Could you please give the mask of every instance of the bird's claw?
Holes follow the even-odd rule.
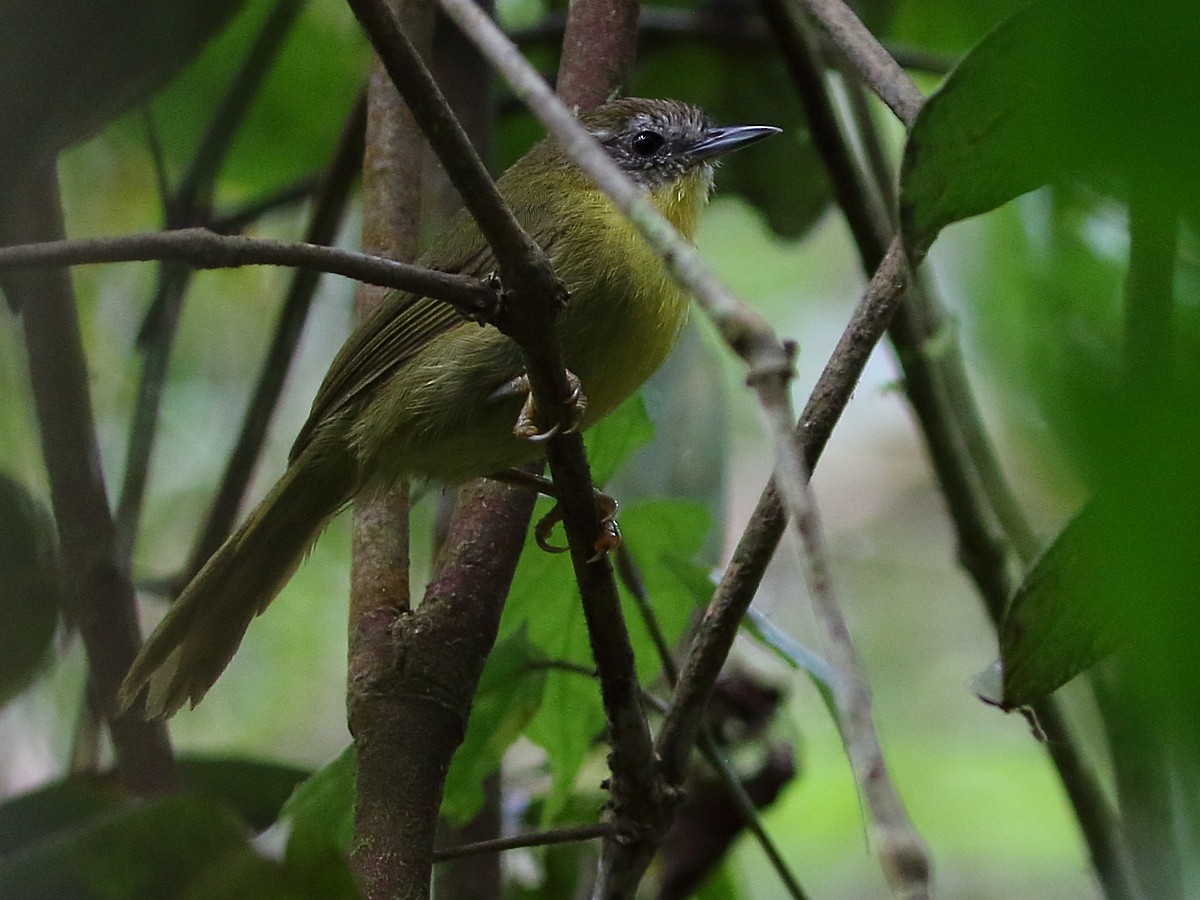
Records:
[[[597,492],[594,499],[601,516],[600,530],[593,544],[594,553],[586,562],[591,563],[598,561],[621,546],[622,538],[616,519],[618,504],[611,496]],[[564,518],[558,503],[536,523],[534,531],[535,540],[540,548],[550,553],[561,553],[569,551],[569,547],[553,544],[549,540],[554,527]]]
[[[581,427],[587,404],[580,380],[568,369],[566,373],[571,391],[566,401],[567,411],[561,419],[544,431],[540,430],[537,422],[538,412],[531,392],[527,375],[522,375],[505,385],[505,391],[510,392],[519,389],[526,393],[526,397],[513,429],[514,436],[535,443],[542,443],[560,433],[567,434],[575,433]]]

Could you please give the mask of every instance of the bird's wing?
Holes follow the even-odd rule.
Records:
[[[389,378],[432,340],[453,328],[468,323],[450,304],[403,292],[396,292],[387,296],[378,310],[352,333],[335,358],[315,398],[308,418],[295,440],[288,459],[294,460],[308,444],[321,424]],[[460,213],[431,254],[420,263],[437,270],[483,277],[497,269],[493,254],[480,233],[465,213]],[[559,222],[531,235],[547,252],[557,236]]]

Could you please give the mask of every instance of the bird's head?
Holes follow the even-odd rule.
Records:
[[[781,131],[778,127],[758,125],[715,126],[700,108],[680,101],[665,99],[627,98],[610,102],[580,115],[580,121],[599,142],[626,175],[648,191],[659,209],[678,227],[690,236],[696,214],[711,190],[714,170],[719,160],[734,151]]]

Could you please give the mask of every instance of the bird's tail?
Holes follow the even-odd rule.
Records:
[[[136,657],[120,689],[118,700],[121,709],[129,708],[143,689],[148,687],[145,715],[149,718],[173,715],[186,701],[197,704],[228,664],[253,618],[264,611],[285,584],[333,514],[352,496],[356,485],[353,468],[346,457],[336,460],[318,457],[311,446],[299,456],[239,529],[220,547],[183,591]]]

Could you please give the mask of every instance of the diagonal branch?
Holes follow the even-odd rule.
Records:
[[[857,71],[862,79],[891,110],[906,127],[910,128],[925,99],[915,84],[900,65],[866,27],[851,8],[842,0],[788,0],[800,4],[826,35],[837,49]]]
[[[183,583],[190,580],[231,531],[277,404],[318,284],[320,273],[309,268],[295,271],[285,298],[274,338],[265,358],[236,443],[229,457],[223,477],[181,579]],[[362,158],[365,123],[365,98],[360,96],[345,124],[337,147],[316,199],[304,237],[305,243],[317,245],[332,244],[341,225]]]
[[[171,264],[160,267],[157,288],[145,318],[138,341],[144,352],[138,392],[129,429],[124,475],[116,511],[117,526],[126,555],[131,556],[139,528],[157,433],[161,403],[168,375],[170,359],[185,296],[191,275],[188,271]],[[303,4],[303,0],[278,0],[264,22],[212,118],[179,190],[166,201],[166,224],[173,227],[195,225],[209,220],[217,175],[260,88],[270,70]]]

